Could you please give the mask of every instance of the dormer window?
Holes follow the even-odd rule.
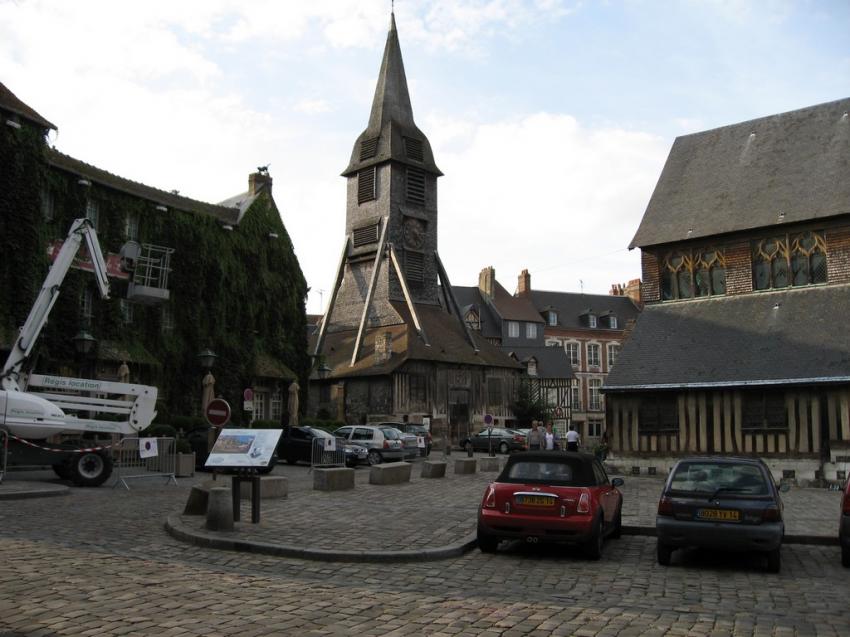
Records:
[[[612,329],[617,329],[618,327],[618,322],[617,317],[613,315],[609,317],[609,327]]]
[[[592,328],[596,328],[597,326],[597,319],[596,315],[592,314],[588,314],[587,317],[588,327]]]
[[[474,310],[470,310],[470,311],[466,313],[465,320],[466,323],[469,328],[480,332],[480,322],[478,314]]]
[[[556,311],[550,310],[547,314],[547,324],[550,326],[558,326],[558,315]]]
[[[537,376],[537,363],[536,359],[532,358],[528,360],[527,367],[527,372],[529,376]]]

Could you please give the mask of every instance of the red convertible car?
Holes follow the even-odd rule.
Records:
[[[589,558],[600,559],[605,536],[620,537],[622,521],[622,495],[618,488],[624,481],[620,478],[609,479],[599,460],[592,455],[574,452],[555,451],[518,453],[509,457],[505,467],[497,479],[486,488],[479,512],[477,534],[479,548],[482,552],[493,553],[502,539],[525,539],[528,543],[547,542],[559,542],[583,545]]]

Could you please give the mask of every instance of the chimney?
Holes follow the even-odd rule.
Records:
[[[479,277],[479,292],[487,299],[492,299],[494,291],[495,271],[491,265],[481,270]]]
[[[530,275],[527,269],[523,269],[518,278],[517,297],[529,297],[531,290],[531,280]]]
[[[611,288],[608,295],[617,296],[623,296],[625,288],[622,284],[615,283],[611,285]]]
[[[627,285],[625,286],[624,295],[630,297],[639,307],[642,303],[642,285],[640,279],[634,279],[629,281]]]
[[[375,366],[385,364],[391,359],[392,353],[392,332],[386,331],[376,336],[375,343],[374,361],[373,363]]]
[[[260,171],[261,172],[256,172],[249,175],[249,195],[256,195],[265,190],[267,190],[270,194],[272,185],[272,179],[268,172]]]

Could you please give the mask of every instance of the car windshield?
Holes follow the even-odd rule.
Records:
[[[574,486],[579,487],[594,486],[595,482],[592,469],[588,464],[578,460],[572,460],[565,458],[560,458],[549,460],[523,460],[510,463],[505,469],[500,477],[498,482],[521,483],[538,483],[559,486]]]
[[[769,495],[768,483],[765,475],[758,466],[748,463],[741,463],[683,462],[678,465],[671,479],[670,486],[671,491],[717,495],[726,494],[757,496]]]
[[[334,437],[333,435],[323,430],[317,429],[309,428],[310,433],[312,433],[315,437],[328,438]]]
[[[381,431],[388,440],[396,440],[400,439],[399,433],[396,429],[387,427],[388,428],[381,428]]]

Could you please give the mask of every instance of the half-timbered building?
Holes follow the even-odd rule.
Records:
[[[681,137],[676,140],[630,248],[641,248],[645,309],[605,383],[611,453],[635,466],[665,467],[682,454],[742,454],[764,456],[776,475],[801,479],[840,478],[850,454],[850,338],[844,323],[850,301],[850,98]]]

